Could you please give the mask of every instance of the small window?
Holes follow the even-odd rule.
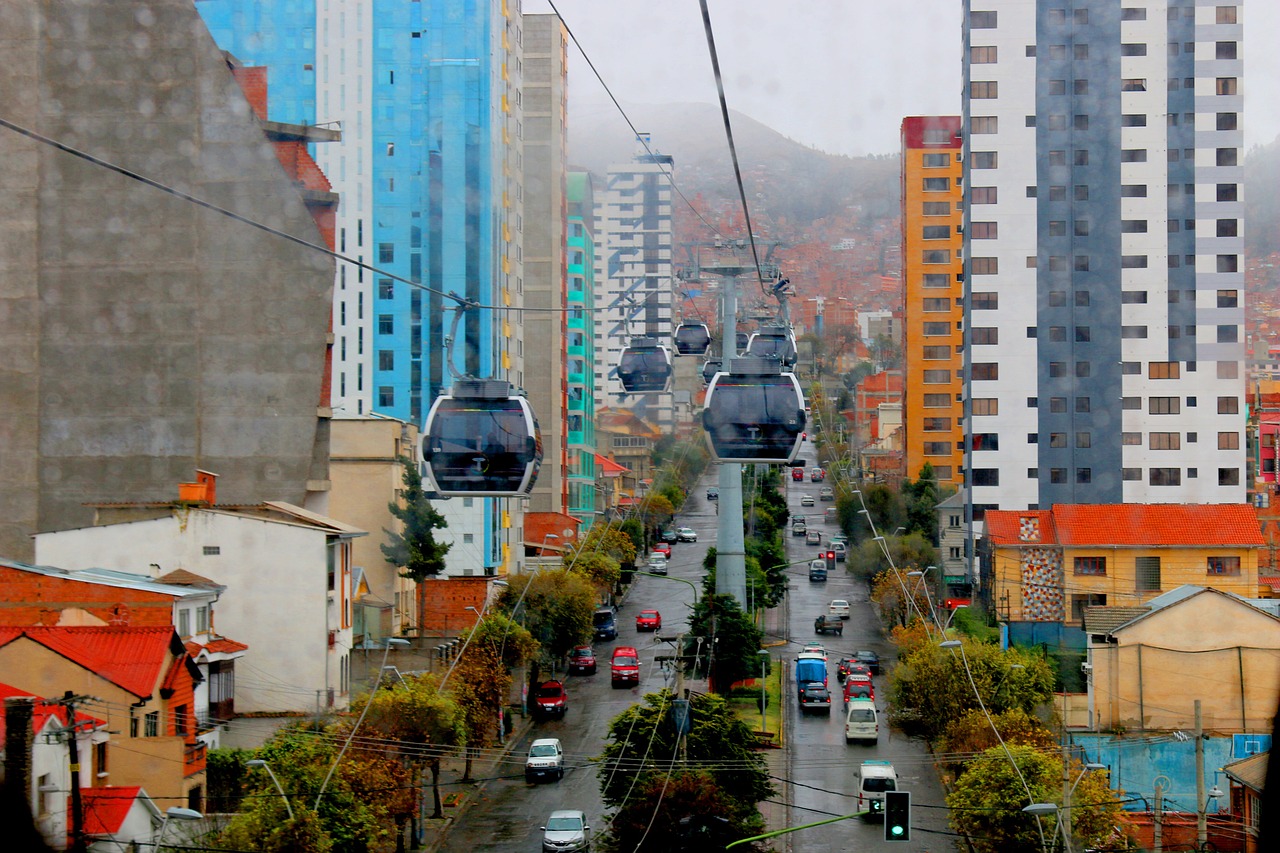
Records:
[[[1232,60],[1237,59],[1237,43],[1233,41],[1219,41],[1215,43],[1215,58],[1221,60]]]
[[[1219,414],[1238,414],[1239,410],[1239,398],[1228,396],[1217,397],[1217,410]]]
[[[1218,148],[1216,151],[1216,165],[1222,167],[1230,167],[1238,165],[1238,149],[1234,148]]]
[[[995,64],[998,60],[997,46],[971,46],[971,55],[970,60],[971,64]]]
[[[947,192],[950,188],[950,179],[945,177],[937,177],[933,178],[923,178],[923,191],[928,192]]]
[[[1218,308],[1233,308],[1238,307],[1238,290],[1218,290],[1216,296],[1216,303]]]
[[[998,380],[999,376],[999,364],[994,363],[975,363],[971,365],[970,371],[972,380]]]
[[[216,556],[220,555],[220,546],[202,546],[202,554],[205,556]]]
[[[1216,255],[1216,270],[1220,273],[1233,273],[1238,272],[1238,264],[1239,256],[1231,254]]]
[[[1237,7],[1230,5],[1222,5],[1215,8],[1215,23],[1220,24],[1237,24]]]
[[[1238,117],[1237,113],[1231,112],[1220,112],[1216,114],[1216,129],[1222,131],[1232,131],[1237,129],[1238,125]]]
[[[996,169],[998,161],[996,152],[977,151],[971,153],[971,169]]]
[[[1120,52],[1121,56],[1127,56],[1131,57],[1147,55],[1147,45],[1144,43],[1122,43]]]
[[[924,202],[922,205],[922,214],[925,216],[945,216],[950,214],[951,210],[951,206],[950,202]]]
[[[972,205],[985,204],[993,204],[997,203],[997,187],[972,187],[970,191],[970,201]]]
[[[1138,21],[1147,19],[1147,10],[1144,8],[1123,8],[1121,11],[1121,21]]]
[[[974,275],[994,275],[998,274],[998,258],[994,257],[976,257],[971,259],[970,264],[970,272]]]
[[[1234,184],[1216,184],[1216,200],[1220,202],[1233,202],[1238,200],[1238,185]]]
[[[1233,96],[1238,94],[1238,82],[1236,77],[1221,77],[1216,79],[1215,89],[1216,95],[1231,95]]]
[[[925,168],[937,168],[949,166],[950,161],[950,156],[946,153],[925,153],[922,158],[922,166]]]
[[[1240,437],[1238,432],[1220,431],[1218,434],[1218,449],[1223,450],[1234,450],[1239,449],[1240,445],[1239,441]]]
[[[949,250],[926,250],[922,252],[922,263],[929,264],[945,264],[950,263],[951,258],[951,254]]]
[[[970,81],[970,99],[994,99],[998,98],[998,81]]]
[[[1143,198],[1147,197],[1147,185],[1122,185],[1120,193],[1121,197],[1139,197]]]
[[[970,131],[971,135],[993,134],[998,132],[998,117],[994,116],[972,116],[970,119]]]
[[[1239,556],[1209,556],[1207,559],[1207,573],[1211,575],[1239,575],[1241,571],[1241,561]]]
[[[1147,89],[1147,82],[1145,78],[1130,78],[1122,80],[1121,91],[1134,92],[1145,92]]]
[[[969,232],[970,238],[975,240],[980,239],[996,239],[998,236],[998,227],[996,222],[971,222]]]
[[[988,29],[997,27],[997,11],[971,11],[969,17],[970,29]]]

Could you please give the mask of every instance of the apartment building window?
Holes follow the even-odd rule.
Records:
[[[1051,413],[1065,413],[1067,410],[1066,397],[1051,397],[1049,403],[1049,409]]]
[[[931,417],[922,419],[922,430],[926,432],[946,432],[950,430],[951,424],[951,419],[943,417]]]
[[[970,29],[985,29],[997,27],[997,11],[972,11],[970,14]]]
[[[1215,8],[1215,22],[1218,24],[1237,24],[1237,10],[1236,6],[1226,5],[1220,5]]]
[[[1160,557],[1136,557],[1135,562],[1136,591],[1142,592],[1157,591],[1161,590],[1161,564]]]
[[[922,253],[922,263],[929,264],[945,264],[950,262],[951,254],[949,250],[924,250]]]
[[[945,216],[950,214],[951,210],[951,206],[949,202],[924,202],[922,206],[922,214],[925,216]]]
[[[948,322],[925,322],[922,327],[923,335],[927,337],[940,336],[948,336],[951,332],[951,324]]]
[[[1232,60],[1237,59],[1237,43],[1233,41],[1219,41],[1215,43],[1215,58],[1221,60]]]
[[[1217,397],[1217,410],[1219,414],[1237,414],[1239,410],[1239,399],[1236,397],[1227,396]]]
[[[1121,220],[1121,233],[1148,233],[1148,220]]]
[[[995,468],[976,468],[971,470],[971,481],[974,486],[999,486],[999,469]]]
[[[998,380],[999,376],[999,367],[998,363],[979,363],[972,364],[971,369],[971,378],[974,380]]]
[[[1176,379],[1180,378],[1180,362],[1150,362],[1148,365],[1148,377],[1152,379]]]
[[[971,339],[971,343],[975,345],[994,345],[998,344],[998,327],[974,327],[970,329]]]
[[[970,60],[971,64],[993,64],[998,62],[998,51],[996,46],[971,46],[971,56]]]
[[[395,255],[395,248],[393,243],[384,242],[379,244],[379,262],[384,264],[393,263]]]
[[[923,373],[923,380],[924,384],[948,384],[951,380],[951,374],[950,370],[925,370]]]
[[[1216,95],[1222,95],[1233,96],[1238,94],[1238,80],[1234,77],[1222,77],[1216,78],[1215,89]]]
[[[1221,237],[1233,237],[1238,236],[1238,221],[1234,219],[1218,219],[1216,222],[1216,236]]]
[[[970,99],[994,99],[998,98],[998,81],[970,81]]]
[[[1219,202],[1233,202],[1238,200],[1238,185],[1234,184],[1216,184],[1216,200]]]
[[[971,435],[971,448],[976,451],[982,450],[995,451],[999,449],[999,437],[997,433],[979,433]]]
[[[1051,448],[1066,448],[1067,444],[1066,433],[1052,432],[1049,435],[1049,439],[1048,446]]]
[[[180,637],[184,639],[191,636],[190,625],[190,610],[182,609],[178,615],[178,632]]]
[[[1085,361],[1077,361],[1075,365],[1075,374],[1077,378],[1086,378],[1092,375],[1092,366],[1091,362]]]
[[[925,442],[923,446],[925,456],[950,456],[952,451],[950,442]]]
[[[390,335],[394,333],[394,317],[390,314],[380,314],[378,320],[378,330],[379,334]]]
[[[1147,45],[1144,43],[1122,43],[1120,52],[1121,56],[1127,56],[1131,57],[1147,55]]]
[[[971,402],[972,415],[977,416],[995,416],[999,414],[999,402],[997,398],[974,398]]]
[[[940,346],[926,346],[922,347],[922,356],[924,360],[950,360],[952,353],[951,347],[946,345]]]
[[[1142,20],[1147,20],[1147,12],[1145,8],[1122,8],[1121,13],[1121,20],[1125,21]]]
[[[159,737],[159,711],[153,711],[148,713],[144,717],[144,737]]]
[[[922,402],[923,406],[927,408],[949,408],[951,405],[951,395],[940,393],[927,393],[923,395]]]
[[[1151,397],[1149,400],[1149,406],[1148,410],[1150,414],[1158,414],[1163,415],[1180,413],[1181,401],[1179,397]]]
[[[923,287],[927,289],[934,289],[949,288],[951,281],[949,275],[944,273],[937,274],[925,273],[922,278]]]
[[[378,354],[379,364],[379,370],[384,371],[389,371],[394,370],[394,351],[388,350],[380,350]]]
[[[998,224],[995,222],[972,222],[970,225],[970,238],[975,240],[980,239],[998,239]]]
[[[1053,484],[1064,484],[1066,481],[1066,468],[1050,468],[1049,475],[1049,481]]]
[[[1153,486],[1178,486],[1181,482],[1181,469],[1177,468],[1168,468],[1154,467],[1149,470],[1149,484]]]
[[[1238,468],[1218,468],[1218,486],[1238,486],[1240,483],[1240,472]]]
[[[950,190],[950,179],[946,177],[936,177],[928,178],[922,178],[923,188],[923,192],[946,192]]]
[[[997,116],[972,116],[970,119],[970,135],[977,135],[994,134],[998,132],[999,125]]]
[[[1121,197],[1132,198],[1143,198],[1147,197],[1147,185],[1122,185],[1120,191]]]
[[[1220,431],[1218,434],[1218,449],[1223,450],[1232,450],[1239,449],[1239,433],[1228,431]]]
[[[1180,449],[1180,441],[1181,437],[1180,433],[1174,432],[1151,432],[1148,438],[1149,444],[1149,448],[1153,450],[1176,450]]]
[[[994,257],[973,257],[970,262],[970,272],[974,275],[995,275],[999,273],[998,264],[998,258]]]
[[[1143,92],[1147,91],[1146,78],[1130,78],[1122,80],[1121,90],[1125,92]]]
[[[1241,571],[1241,561],[1239,556],[1209,556],[1207,559],[1207,574],[1214,575],[1240,575]]]
[[[1144,114],[1122,114],[1121,127],[1147,127],[1147,116]]]
[[[922,158],[922,166],[925,168],[937,168],[949,166],[950,161],[950,156],[946,153],[925,153]]]
[[[951,238],[951,227],[948,225],[932,225],[922,227],[922,239],[927,240],[944,240]]]
[[[1218,148],[1215,153],[1216,159],[1216,165],[1220,167],[1229,167],[1238,165],[1238,148]]]
[[[1237,129],[1238,123],[1237,113],[1232,112],[1220,112],[1216,114],[1216,129],[1220,131],[1232,131]]]
[[[975,292],[971,294],[971,310],[994,310],[998,309],[998,300],[999,294],[996,292]]]
[[[1075,342],[1091,342],[1091,327],[1085,326],[1076,326],[1074,329],[1074,338]]]
[[[989,151],[976,151],[971,153],[971,169],[994,169],[998,167],[998,156],[997,152]]]
[[[1233,273],[1238,272],[1238,256],[1233,254],[1216,255],[1216,271],[1220,273]]]
[[[1146,326],[1132,325],[1122,325],[1121,330],[1121,339],[1145,339],[1148,335],[1148,330]]]
[[[1217,343],[1234,343],[1238,341],[1239,326],[1232,324],[1221,324],[1216,327]]]

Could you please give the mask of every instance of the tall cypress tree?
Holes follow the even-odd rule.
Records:
[[[385,529],[389,542],[380,546],[382,553],[388,561],[402,569],[400,576],[417,581],[438,575],[446,569],[445,557],[452,545],[436,542],[433,530],[447,528],[447,522],[441,514],[433,508],[422,487],[422,480],[415,464],[409,458],[401,456],[399,460],[403,470],[402,481],[404,485],[403,505],[393,502],[388,504],[388,511],[403,523],[403,534]]]

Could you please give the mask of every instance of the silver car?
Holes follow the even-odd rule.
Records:
[[[540,828],[544,831],[542,846],[543,853],[565,853],[565,851],[588,851],[590,847],[588,834],[591,828],[586,824],[585,812],[578,810],[557,810],[552,812],[546,824]]]

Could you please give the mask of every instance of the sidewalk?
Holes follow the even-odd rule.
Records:
[[[447,802],[443,810],[444,818],[424,820],[422,845],[414,849],[432,853],[444,848],[449,834],[455,824],[462,819],[470,806],[485,789],[487,781],[461,781],[465,765],[463,758],[453,758],[443,761],[440,773],[440,788],[442,800],[451,795],[452,805]],[[533,724],[532,717],[522,717],[513,713],[512,730],[506,736],[505,745],[486,750],[484,756],[473,760],[471,776],[477,780],[487,780],[497,774],[516,745],[520,743]],[[425,794],[429,799],[431,795],[429,786]],[[428,813],[432,809],[428,800]]]

